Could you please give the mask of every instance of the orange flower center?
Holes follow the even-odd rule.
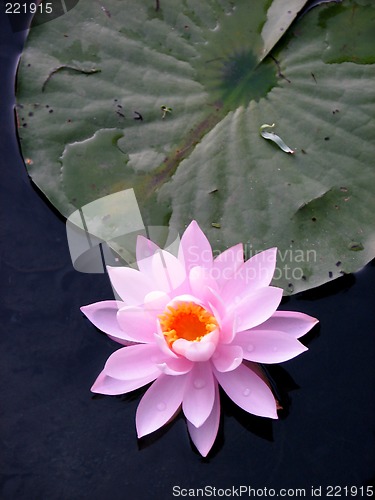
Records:
[[[166,311],[159,316],[161,328],[164,335],[170,346],[178,339],[184,339],[190,341],[200,341],[203,337],[217,328],[218,324],[214,316],[202,307],[192,302],[178,302],[172,306],[168,306]]]

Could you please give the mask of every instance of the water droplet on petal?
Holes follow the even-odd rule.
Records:
[[[247,397],[248,396],[250,395],[251,391],[249,388],[247,388],[243,390],[243,396]]]
[[[247,351],[250,352],[254,351],[255,347],[253,346],[255,345],[249,344],[247,346]]]
[[[206,384],[204,380],[199,378],[194,380],[193,384],[196,389],[200,389],[204,388]]]
[[[166,404],[163,402],[161,402],[157,404],[157,410],[160,411],[164,411],[166,408]]]

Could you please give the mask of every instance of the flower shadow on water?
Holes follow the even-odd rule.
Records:
[[[239,407],[228,397],[224,391],[220,388],[220,397],[222,412],[216,440],[212,448],[206,457],[202,457],[189,436],[188,436],[192,449],[195,454],[199,456],[202,462],[209,462],[223,447],[225,443],[225,436],[224,429],[227,419],[234,418],[245,430],[262,439],[270,442],[274,442],[273,431],[273,423],[271,419],[258,416],[249,413]],[[289,394],[292,392],[300,389],[300,387],[286,369],[279,365],[261,365],[261,368],[268,380],[278,405],[278,414],[279,420],[283,420],[288,417],[292,400]],[[171,418],[169,422],[154,432],[137,440],[139,452],[152,446],[162,438],[168,434],[170,430],[178,421],[186,420],[180,407]],[[120,403],[139,402],[147,390],[153,384],[148,385],[125,394],[113,396],[98,394],[94,394],[90,397],[93,401],[97,401],[105,399],[115,399]],[[303,341],[304,345],[308,345],[319,335],[320,325],[318,324],[309,332],[304,336]]]

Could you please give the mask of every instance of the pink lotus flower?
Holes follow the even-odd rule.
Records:
[[[153,382],[142,398],[137,410],[136,423],[138,438],[150,434],[168,422],[182,406],[191,438],[201,454],[206,457],[214,442],[218,431],[220,415],[219,385],[235,403],[251,414],[277,419],[277,404],[268,382],[256,363],[280,363],[296,356],[307,349],[297,339],[308,332],[317,322],[315,318],[296,312],[276,311],[282,297],[282,289],[270,286],[276,263],[276,247],[265,251],[244,262],[242,243],[230,248],[214,259],[209,242],[195,221],[188,226],[181,239],[178,258],[160,248],[142,236],[138,238],[136,251],[139,270],[124,267],[108,267],[110,281],[122,301],[105,301],[86,306],[81,309],[91,322],[115,341],[125,345],[110,356],[91,390],[96,393],[114,395],[126,393]]]

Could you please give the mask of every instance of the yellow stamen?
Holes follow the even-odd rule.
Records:
[[[192,302],[178,302],[172,306],[168,306],[165,312],[158,316],[163,334],[171,347],[177,339],[184,339],[190,341],[200,341],[203,337],[217,328],[218,324],[214,316],[204,308]]]

